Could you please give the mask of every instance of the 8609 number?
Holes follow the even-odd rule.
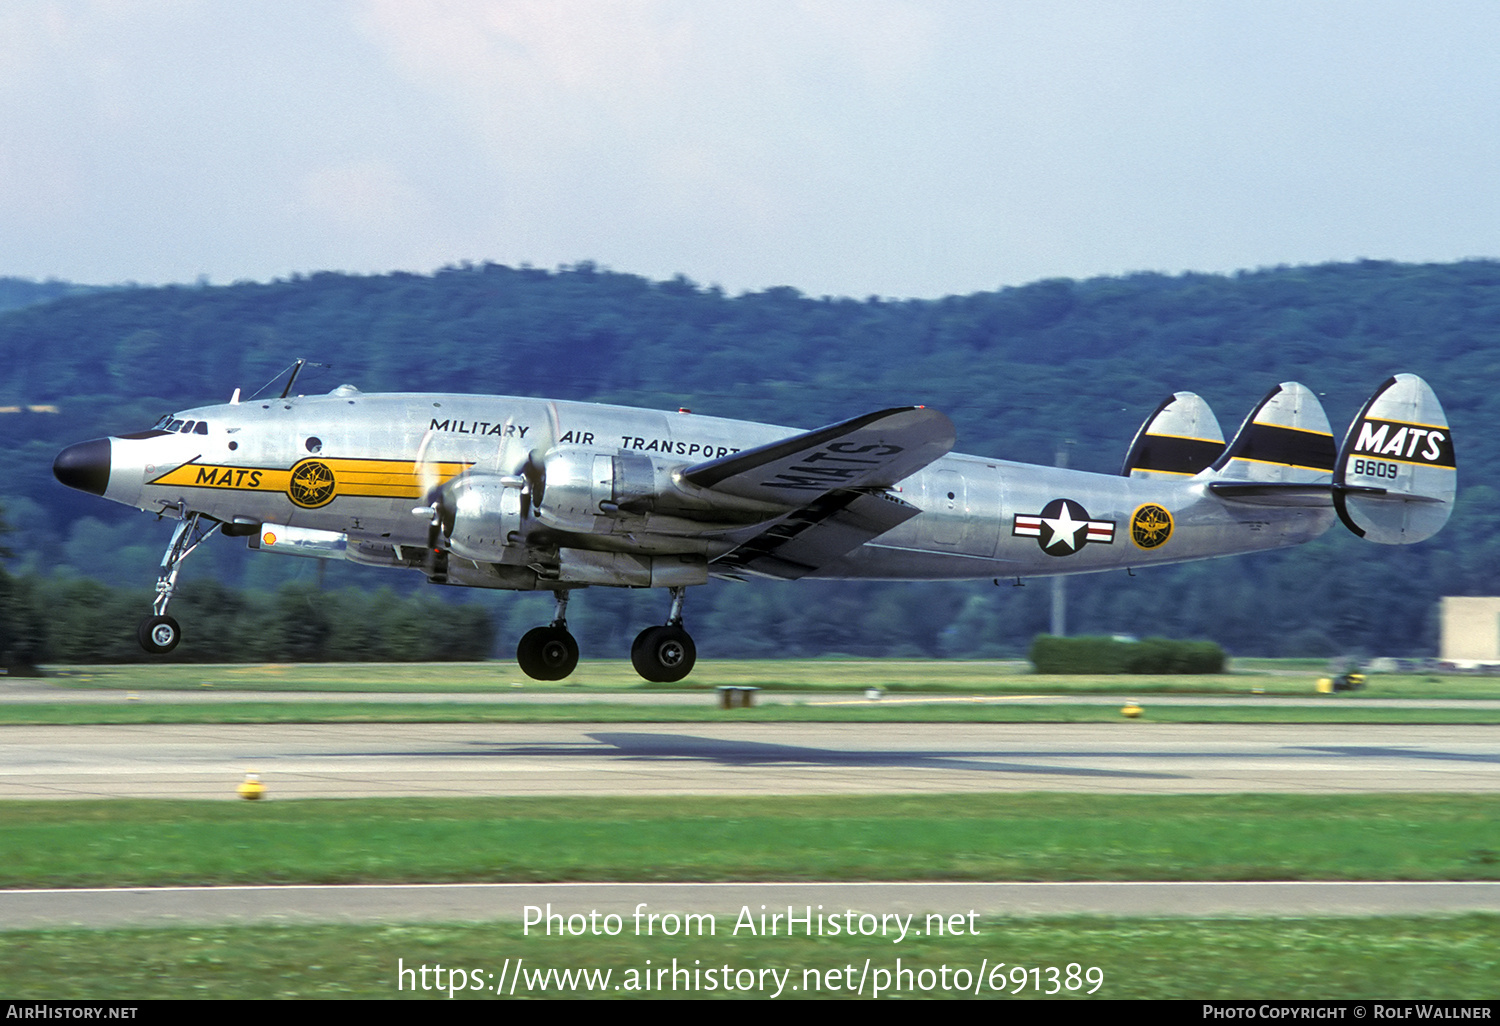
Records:
[[[1399,465],[1395,463],[1372,460],[1357,459],[1352,462],[1352,473],[1357,476],[1373,477],[1383,479],[1394,479],[1398,476]]]

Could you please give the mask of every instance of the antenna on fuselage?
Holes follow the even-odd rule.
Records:
[[[284,399],[288,397],[302,369],[308,365],[325,369],[331,369],[333,365],[311,361],[304,359],[297,359],[288,367],[279,371],[269,380],[254,392],[247,400],[253,400],[257,398],[289,369],[291,374],[279,398]]]
[[[287,368],[283,368],[247,398],[253,401],[258,397],[286,372]],[[305,360],[299,358],[291,366],[293,381]],[[280,397],[285,398],[290,390],[291,380]]]
[[[289,395],[297,377],[307,361],[304,359],[297,359],[292,369],[290,377],[279,398],[285,399]]]

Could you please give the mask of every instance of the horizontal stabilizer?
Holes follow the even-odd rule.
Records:
[[[687,468],[681,475],[684,482],[727,495],[791,507],[808,506],[816,497],[838,490],[874,490],[892,486],[949,452],[956,439],[955,427],[944,413],[923,407],[905,407],[880,411]]]
[[[1209,490],[1218,497],[1235,502],[1250,505],[1283,507],[1326,508],[1333,504],[1331,484],[1303,484],[1292,482],[1250,482],[1216,481],[1208,484]]]
[[[1273,389],[1251,412],[1234,438],[1213,465],[1217,481],[1294,484],[1330,484],[1337,452],[1328,420],[1316,396],[1304,386],[1295,382],[1285,382]]]
[[[1456,463],[1451,430],[1439,400],[1424,380],[1413,374],[1399,374],[1384,382],[1353,421],[1338,453],[1333,501],[1341,520],[1355,535],[1383,544],[1409,544],[1430,538],[1448,521],[1456,491]]]
[[[1218,422],[1207,403],[1194,392],[1177,392],[1164,400],[1143,424],[1132,443],[1121,471],[1122,476],[1147,479],[1170,477],[1192,476],[1209,467],[1225,451],[1225,441]]]

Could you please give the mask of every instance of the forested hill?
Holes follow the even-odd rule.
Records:
[[[1208,399],[1229,428],[1276,382],[1296,377],[1324,395],[1334,421],[1351,415],[1368,392],[1394,370],[1412,370],[1431,379],[1451,413],[1461,418],[1492,403],[1500,353],[1500,261],[1418,266],[1375,262],[1266,270],[1232,276],[1146,274],[1083,281],[1053,280],[988,293],[918,301],[811,298],[787,288],[734,296],[681,279],[661,283],[582,265],[554,272],[489,265],[369,278],[328,273],[267,284],[123,289],[55,300],[0,315],[0,405],[53,403],[106,429],[122,429],[122,409],[170,407],[224,398],[237,386],[250,393],[299,356],[333,366],[321,378],[305,377],[298,389],[309,392],[348,381],[365,390],[446,390],[620,400],[809,426],[898,402],[924,402],[947,410],[960,427],[960,450],[1051,462],[1057,441],[1076,440],[1075,462],[1113,471],[1141,417],[1166,393],[1187,387]],[[1489,463],[1491,440],[1478,432],[1461,436],[1464,460]]]
[[[72,497],[50,479],[50,462],[61,443],[146,427],[164,411],[254,392],[299,356],[331,367],[305,370],[297,391],[319,393],[346,381],[366,390],[438,390],[537,395],[639,404],[810,427],[886,406],[919,402],[945,410],[959,427],[958,450],[1049,464],[1062,444],[1073,467],[1115,472],[1136,428],[1161,398],[1182,388],[1202,394],[1231,433],[1252,404],[1279,381],[1301,380],[1321,395],[1338,434],[1373,388],[1395,371],[1414,371],[1432,382],[1454,422],[1463,509],[1436,542],[1398,553],[1329,539],[1319,551],[1206,564],[1211,569],[1153,570],[1152,601],[1175,607],[1142,613],[1128,599],[1091,599],[1082,587],[1075,602],[1080,628],[1150,632],[1153,625],[1243,645],[1249,633],[1274,650],[1288,627],[1261,616],[1222,613],[1216,623],[1184,622],[1173,598],[1194,587],[1246,588],[1244,603],[1259,603],[1252,585],[1283,573],[1292,592],[1301,566],[1359,591],[1360,610],[1310,609],[1303,627],[1344,647],[1394,639],[1394,648],[1414,651],[1435,643],[1431,606],[1438,595],[1491,592],[1500,563],[1490,483],[1498,458],[1486,410],[1500,411],[1500,261],[1415,265],[1368,261],[1239,273],[1057,280],[938,300],[816,298],[787,287],[735,296],[679,278],[661,283],[584,264],[552,271],[491,265],[453,267],[430,276],[318,274],[265,284],[121,288],[61,296],[0,312],[0,409],[7,438],[0,500],[23,533],[23,551],[57,553],[41,564],[74,558],[78,517],[114,525],[100,505]],[[1016,612],[992,589],[982,603],[1010,637],[1045,623],[1045,613]],[[953,600],[972,612],[971,591]]]
[[[106,290],[106,287],[79,285],[53,280],[38,282],[12,277],[0,277],[0,311],[4,311],[45,302],[64,297],[84,295]]]

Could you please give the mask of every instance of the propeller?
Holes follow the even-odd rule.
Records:
[[[536,433],[527,453],[524,464],[518,468],[518,473],[526,479],[533,510],[540,511],[544,500],[546,484],[546,462],[548,455],[555,446],[559,431],[559,418],[556,402],[546,402],[543,423],[531,427]]]
[[[446,554],[442,541],[442,522],[444,509],[443,484],[437,464],[429,458],[428,452],[434,436],[434,431],[430,426],[423,436],[418,448],[415,465],[420,491],[424,505],[413,508],[412,515],[428,518],[428,526],[425,550],[425,561],[429,578],[441,577],[446,574]]]
[[[505,487],[519,489],[522,521],[529,519],[541,506],[546,484],[546,459],[556,437],[559,419],[555,404],[548,403],[542,423],[528,427],[526,434],[534,434],[530,440],[524,440],[516,429],[514,416],[506,418],[492,465],[483,473],[498,479]],[[458,494],[465,475],[442,481],[440,462],[429,455],[435,433],[429,428],[419,444],[415,464],[423,504],[412,509],[412,515],[427,519],[427,556],[430,574],[445,573],[449,534],[453,530]]]
[[[553,440],[557,437],[558,416],[555,404],[548,402],[546,406],[546,413],[542,423],[528,426],[527,431],[533,435],[530,441],[523,440],[515,430],[514,417],[507,418],[503,429],[501,445],[497,451],[493,472],[501,477],[507,484],[521,489],[523,517],[540,510],[544,499],[546,484],[546,459],[555,444]]]

